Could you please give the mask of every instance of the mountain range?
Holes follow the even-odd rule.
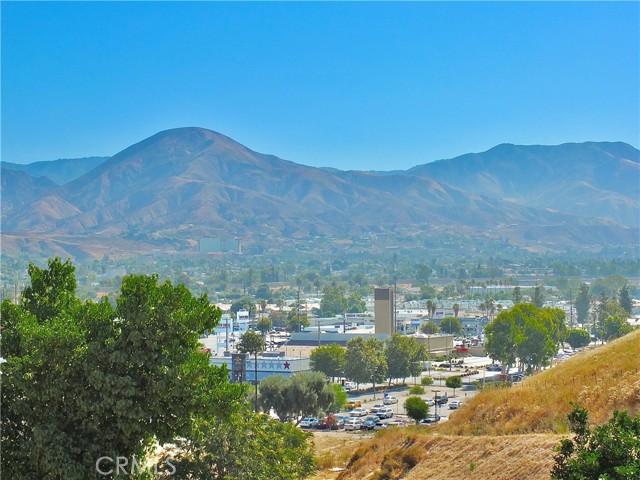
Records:
[[[387,242],[400,244],[436,232],[479,234],[532,249],[560,251],[567,248],[597,249],[608,246],[637,246],[640,218],[640,151],[624,143],[591,142],[548,146],[499,145],[487,151],[424,164],[405,171],[380,172],[350,171],[311,167],[256,152],[217,132],[193,127],[163,131],[112,156],[36,163],[25,166],[2,162],[2,248],[5,253],[34,252],[75,256],[128,255],[160,251],[195,251],[201,237],[238,237],[251,251],[272,251],[304,244],[306,239],[330,238],[353,239],[384,237]]]

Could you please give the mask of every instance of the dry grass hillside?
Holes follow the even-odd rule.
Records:
[[[578,402],[589,410],[591,425],[605,423],[615,410],[625,410],[633,414],[640,414],[640,329],[611,343],[579,354],[547,371],[540,373],[511,389],[495,389],[480,393],[452,415],[449,421],[429,430],[419,427],[383,430],[357,448],[341,473],[322,472],[318,478],[346,480],[421,479],[435,480],[472,478],[496,480],[510,479],[529,480],[549,479],[556,447],[563,436],[569,433],[566,417],[571,409],[570,401]]]
[[[590,419],[593,424],[602,424],[611,417],[615,409],[628,411],[632,414],[640,413],[640,329],[606,345],[582,352],[554,367],[538,374],[508,389],[494,389],[479,393],[451,417],[450,421],[438,425],[436,431],[443,434],[464,435],[502,435],[524,433],[566,433],[568,428],[566,418],[571,409],[570,401],[578,402],[589,411]]]

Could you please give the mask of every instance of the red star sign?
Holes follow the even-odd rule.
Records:
[[[285,361],[284,365],[283,363],[284,369],[289,369],[290,365],[289,362]]]

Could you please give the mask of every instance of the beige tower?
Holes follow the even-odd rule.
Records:
[[[395,293],[393,289],[389,288],[376,288],[374,293],[375,307],[374,311],[375,317],[375,333],[383,333],[391,335],[396,331],[395,326]]]

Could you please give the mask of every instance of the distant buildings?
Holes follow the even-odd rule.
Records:
[[[242,246],[238,238],[208,238],[206,237],[199,240],[198,251],[201,253],[235,253],[242,254]]]

